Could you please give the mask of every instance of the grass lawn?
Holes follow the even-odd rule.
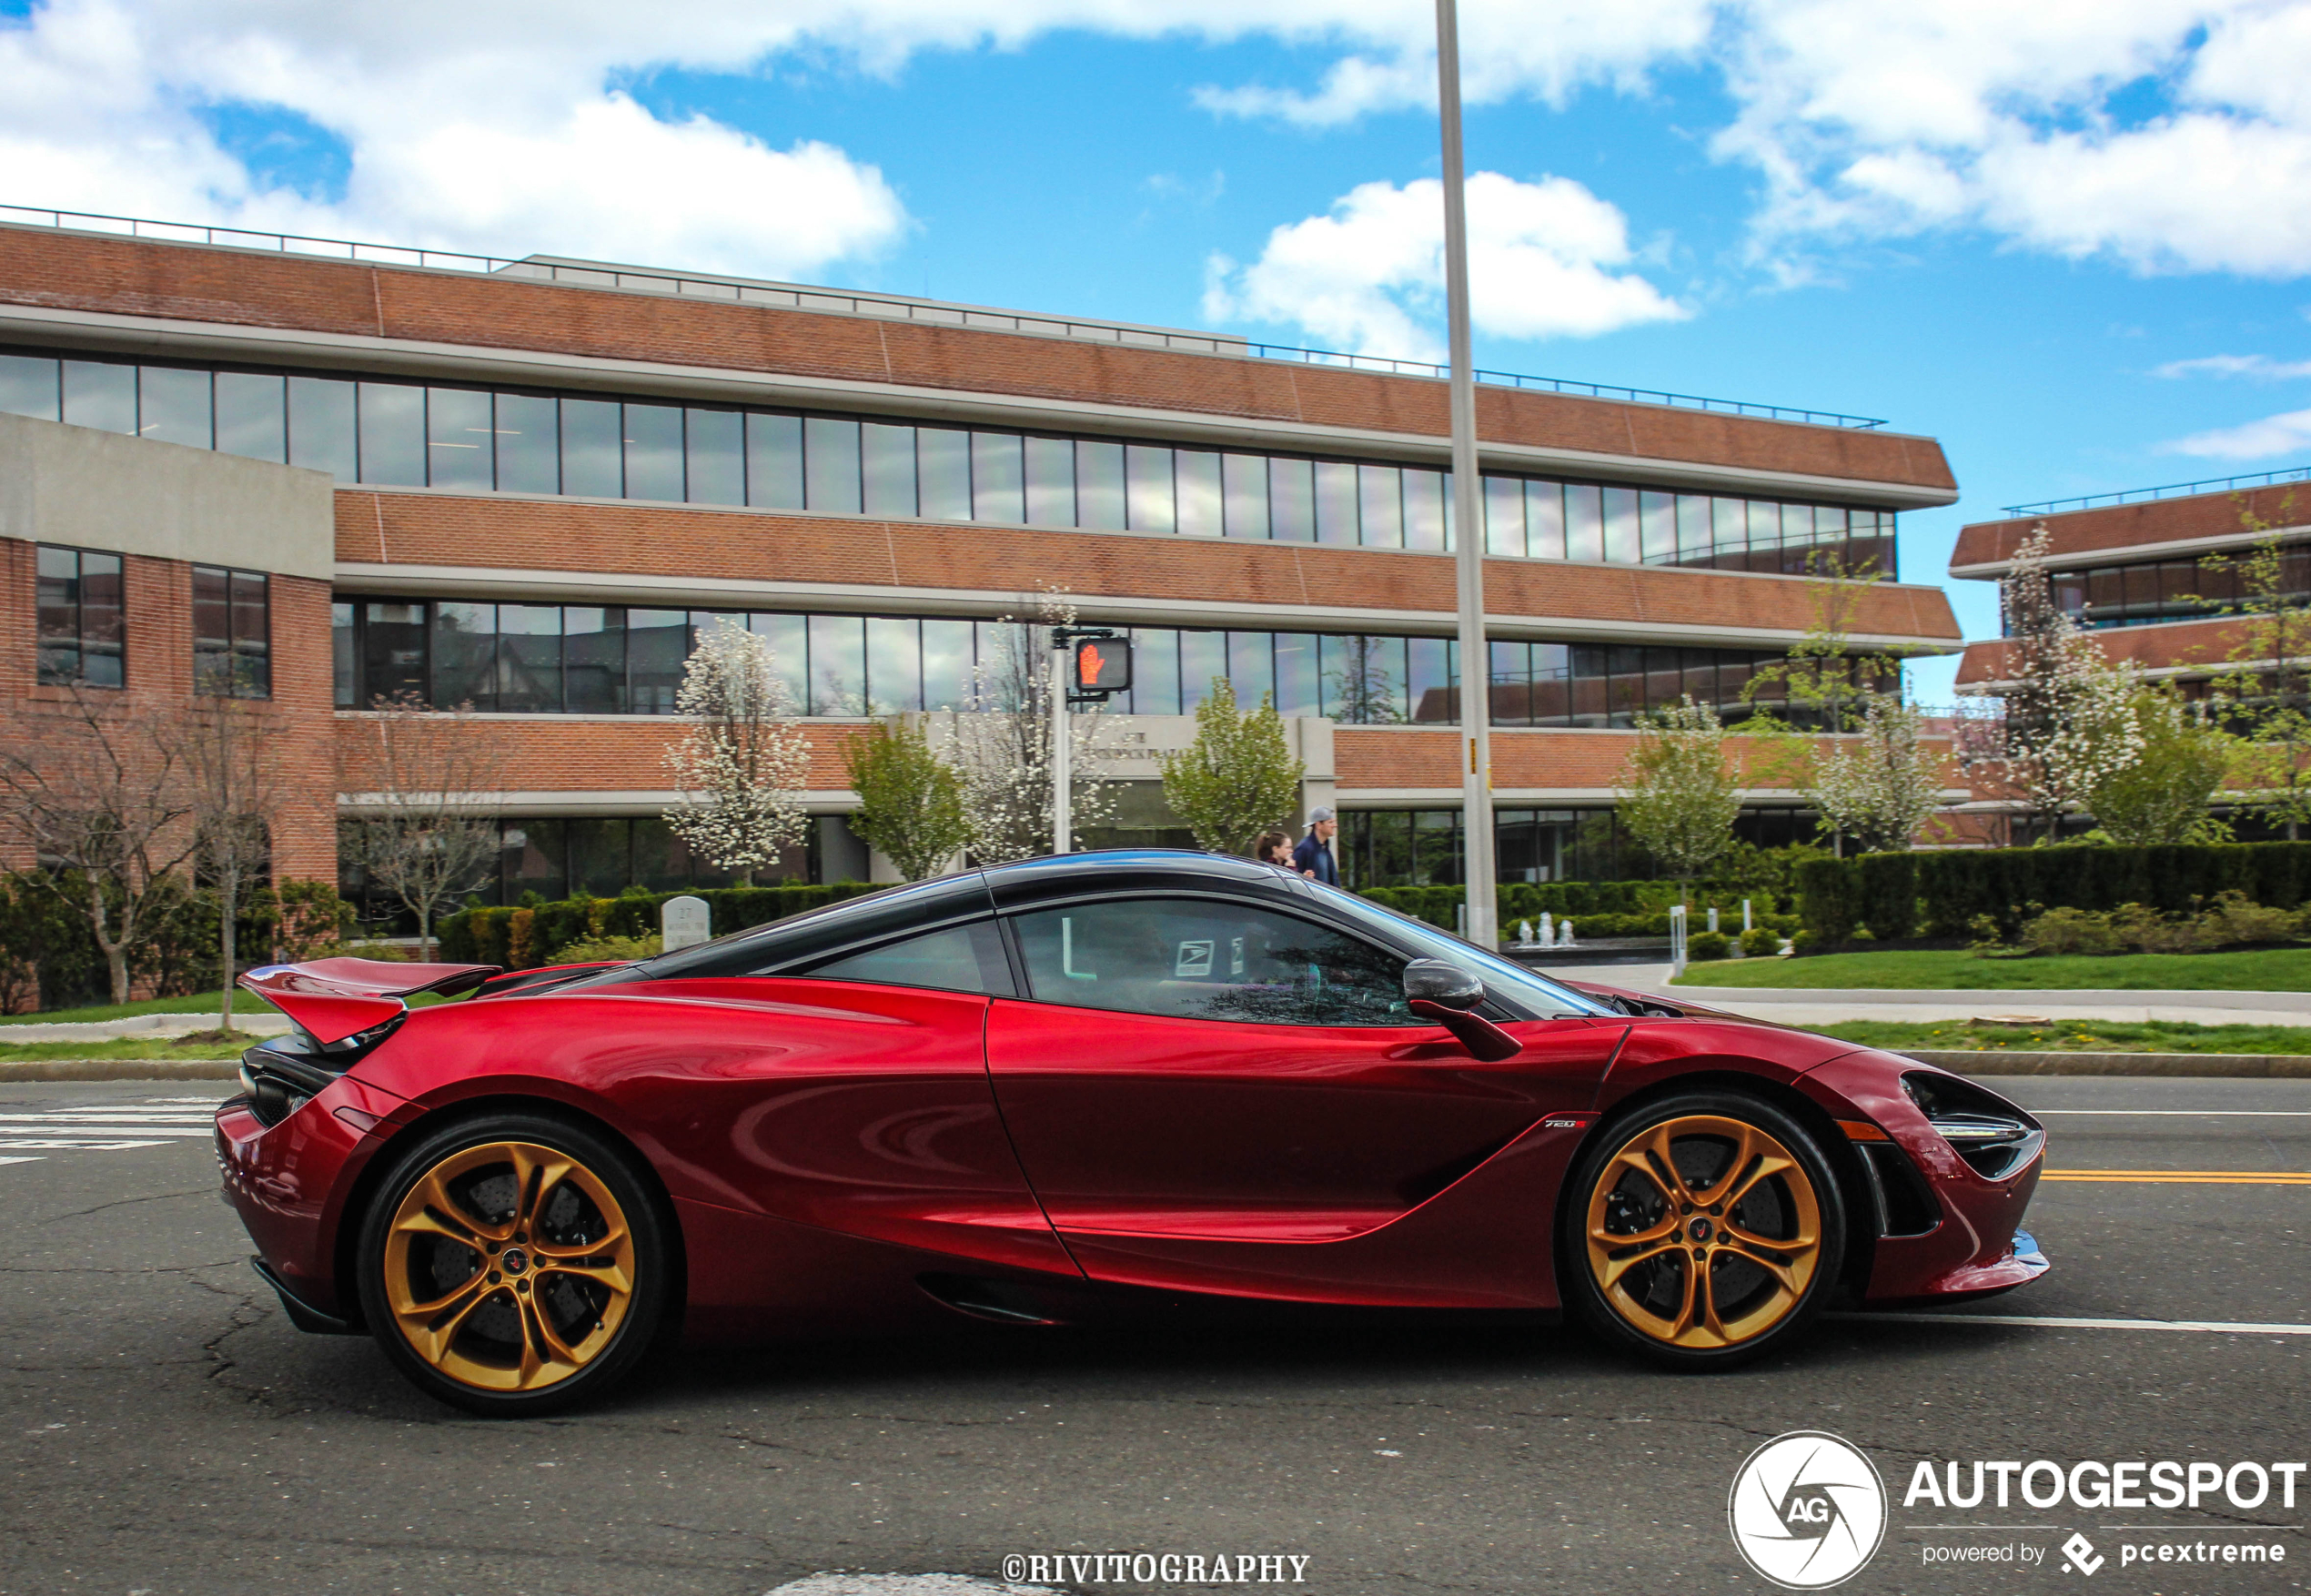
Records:
[[[0,1063],[60,1059],[191,1060],[237,1059],[257,1038],[244,1034],[240,1041],[228,1043],[179,1043],[167,1038],[132,1037],[94,1041],[0,1045]]]
[[[0,1024],[70,1023],[102,1021],[153,1013],[217,1014],[219,1006],[219,993],[212,991],[202,995],[150,999],[122,1005],[107,1005],[42,1013],[0,1015]],[[268,1005],[251,993],[237,990],[235,995],[236,1014],[265,1014],[273,1012]]]
[[[1713,962],[1690,965],[1679,985],[1732,987],[2062,990],[2066,989],[2311,991],[2311,948],[2270,948],[2182,955],[2128,955],[1981,959],[1963,950],[1902,950]]]
[[[1865,1021],[1807,1028],[1857,1044],[1899,1052],[1916,1050],[2278,1055],[2311,1055],[2311,1027],[2069,1022],[2036,1026],[1949,1022],[1901,1023]]]
[[[213,991],[203,995],[144,1000],[125,1005],[94,1005],[81,1008],[0,1016],[0,1027],[11,1025],[99,1022],[151,1013],[182,1014],[210,1016],[217,1015],[219,994]],[[236,991],[234,1011],[237,1015],[278,1016],[278,1012],[268,1004],[247,991]],[[421,994],[404,1000],[413,1008],[449,1000],[433,994]]]

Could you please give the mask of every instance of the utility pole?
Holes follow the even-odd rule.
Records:
[[[1484,530],[1478,470],[1471,341],[1460,83],[1456,0],[1436,0],[1445,224],[1445,260],[1450,369],[1449,386],[1455,550],[1457,566],[1463,796],[1464,879],[1467,884],[1466,935],[1488,951],[1498,945],[1496,867],[1490,789],[1489,704],[1489,649],[1484,628]]]

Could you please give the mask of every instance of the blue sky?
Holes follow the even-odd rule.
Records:
[[[540,250],[751,271],[951,298],[1242,331],[1267,340],[1423,357],[1441,339],[1429,229],[1437,165],[1426,4],[1083,0],[866,0],[840,8],[699,0],[649,19],[604,0],[575,0],[548,30],[511,5],[458,10],[427,0],[377,15],[260,0],[0,0],[0,201],[227,222],[510,254]],[[1635,0],[1609,13],[1549,3],[1468,6],[1468,154],[1478,249],[1478,363],[1498,369],[1874,415],[1943,441],[1964,490],[1957,508],[1904,516],[1903,578],[1939,582],[1958,526],[2006,504],[2296,465],[2311,447],[2311,16],[2302,5],[2117,0],[2086,14],[1978,15],[1864,0]],[[1996,630],[1989,589],[1952,583],[1968,636]],[[1947,698],[1948,666],[1923,665],[1921,696]]]

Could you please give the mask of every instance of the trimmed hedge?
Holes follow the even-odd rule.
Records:
[[[2255,904],[2292,910],[2311,898],[2311,843],[2278,843],[2128,848],[2081,844],[1986,850],[1959,850],[1865,855],[1857,859],[1811,861],[1798,869],[1800,917],[1825,943],[1842,943],[1865,925],[1879,941],[1917,935],[1953,940],[1972,935],[1974,920],[1986,914],[2012,939],[2024,920],[2044,910],[2067,907],[2099,913],[2137,903],[2165,913],[2189,913],[2227,890],[2241,893]]]
[[[786,884],[764,887],[706,889],[688,894],[631,894],[614,898],[581,897],[530,906],[485,907],[464,910],[445,917],[438,926],[441,957],[446,962],[495,964],[517,970],[552,964],[562,948],[598,937],[653,935],[660,928],[660,905],[674,896],[695,895],[709,904],[711,927],[718,936],[882,890],[881,886],[848,882],[827,884]]]
[[[1674,882],[1503,884],[1497,888],[1499,924],[1504,935],[1510,934],[1519,920],[1539,921],[1544,912],[1574,921],[1576,939],[1669,935],[1669,907],[1677,902],[1678,887]],[[1357,895],[1447,931],[1455,931],[1466,892],[1459,884],[1367,889]],[[1741,912],[1740,894],[1695,893],[1690,919],[1696,931],[1706,925],[1706,908],[1716,905],[1730,934],[1738,932]],[[1757,924],[1795,930],[1798,917],[1765,913],[1771,896],[1758,894],[1751,898]]]

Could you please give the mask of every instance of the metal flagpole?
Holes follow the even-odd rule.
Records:
[[[1489,702],[1489,650],[1484,629],[1484,530],[1478,462],[1469,307],[1460,83],[1456,0],[1436,0],[1445,221],[1445,269],[1448,318],[1450,421],[1459,652],[1459,703],[1465,748],[1462,764],[1464,876],[1468,888],[1467,938],[1489,949],[1498,945],[1495,856],[1490,794]]]

